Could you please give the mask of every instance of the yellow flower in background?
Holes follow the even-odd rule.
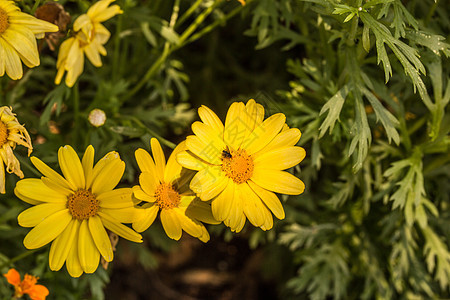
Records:
[[[174,240],[179,240],[182,234],[182,230],[204,242],[208,241],[210,237],[205,227],[200,221],[212,224],[219,224],[212,216],[210,205],[199,200],[192,192],[189,188],[189,182],[192,177],[187,173],[193,173],[188,170],[184,169],[177,163],[176,158],[177,153],[186,150],[184,141],[176,147],[170,156],[166,164],[165,156],[157,139],[151,138],[151,145],[153,157],[144,149],[138,149],[135,153],[136,159],[140,169],[142,172],[139,177],[139,185],[133,187],[133,193],[136,198],[144,203],[138,210],[136,220],[132,225],[135,230],[139,232],[145,231],[154,221],[159,211],[162,225],[167,235]]]
[[[36,38],[43,38],[46,32],[56,32],[59,30],[58,26],[36,18],[28,14],[21,12],[14,2],[9,0],[0,0],[0,77],[6,73],[11,79],[15,80],[20,79],[23,75],[22,62],[30,68],[38,66],[40,62]]]
[[[290,173],[283,171],[296,165],[305,158],[305,149],[295,146],[300,139],[301,133],[298,129],[293,128],[289,129],[285,123],[285,115],[281,113],[275,114],[264,120],[264,107],[251,99],[245,104],[241,102],[235,102],[229,108],[224,125],[214,112],[205,106],[199,107],[199,115],[202,121],[193,122],[192,128],[194,135],[188,136],[186,140],[186,146],[188,150],[178,154],[177,159],[180,164],[186,168],[198,171],[190,183],[191,189],[204,201],[212,200],[211,206],[214,218],[225,223],[232,231],[239,232],[243,227],[247,218],[255,226],[265,230],[271,229],[273,225],[273,219],[270,210],[278,219],[283,219],[285,215],[282,205],[275,193],[294,195],[301,194],[305,188],[303,182]]]
[[[4,276],[10,284],[14,286],[15,290],[14,299],[18,299],[22,297],[26,294],[29,295],[30,299],[35,300],[45,300],[49,293],[48,289],[42,285],[36,284],[39,278],[32,275],[26,274],[23,280],[21,280],[21,277],[18,271],[13,268],[7,272]]]
[[[107,52],[103,45],[110,39],[110,32],[101,23],[123,12],[118,5],[107,6],[115,0],[100,0],[89,8],[87,14],[80,15],[75,21],[73,27],[75,35],[62,43],[58,54],[57,67],[58,71],[55,80],[55,84],[60,84],[64,73],[67,71],[65,82],[68,87],[72,87],[78,78],[82,74],[84,67],[84,55],[86,55],[90,62],[97,67],[102,67],[102,62],[99,54],[106,56]]]
[[[44,176],[39,179],[24,179],[18,182],[14,191],[20,199],[35,206],[23,211],[18,217],[19,226],[28,227],[34,227],[26,236],[23,242],[26,248],[35,249],[52,242],[49,257],[50,270],[59,271],[65,262],[67,270],[72,277],[79,277],[83,272],[92,273],[97,269],[100,259],[100,255],[109,263],[113,258],[113,250],[105,227],[119,236],[134,242],[142,242],[142,236],[121,223],[132,223],[135,211],[131,188],[122,188],[114,189],[121,179],[125,168],[125,164],[116,152],[108,152],[94,167],[94,149],[91,145],[87,148],[81,161],[73,148],[67,145],[59,149],[58,154],[59,165],[64,177],[52,169],[39,159],[31,156],[31,162]]]
[[[0,107],[0,155],[1,159],[0,174],[0,193],[5,193],[5,164],[7,173],[13,173],[23,179],[23,172],[21,171],[20,164],[13,152],[17,144],[28,148],[28,155],[30,155],[33,149],[31,142],[31,139],[25,127],[20,124],[14,114],[9,107],[5,106]]]

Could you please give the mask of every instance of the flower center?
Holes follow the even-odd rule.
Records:
[[[8,15],[5,10],[4,10],[0,8],[0,34],[6,31],[9,26],[8,17]]]
[[[69,210],[73,217],[79,220],[84,220],[88,219],[93,216],[95,216],[99,207],[99,202],[91,191],[83,189],[79,189],[69,196],[68,199],[67,206]]]
[[[163,183],[161,183],[156,190],[155,194],[156,200],[156,205],[157,205],[162,209],[170,209],[178,206],[180,202],[180,194],[175,190],[171,184]]]
[[[1,121],[0,122],[0,147],[4,145],[7,141],[9,134],[8,129],[5,123]]]
[[[223,151],[221,159],[222,161],[222,171],[237,184],[243,183],[250,179],[253,173],[254,165],[252,157],[246,153],[245,149],[231,150],[227,149]]]

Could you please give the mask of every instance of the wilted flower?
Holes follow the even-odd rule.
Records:
[[[17,144],[24,146],[28,148],[28,155],[30,155],[33,149],[30,136],[24,126],[20,124],[14,114],[9,107],[5,106],[0,107],[0,155],[1,159],[0,174],[0,193],[5,193],[5,171],[4,164],[6,168],[7,173],[13,173],[23,179],[23,172],[21,171],[20,164],[13,152]]]
[[[61,38],[65,36],[65,32],[67,29],[67,25],[70,23],[71,19],[70,15],[65,11],[63,6],[56,2],[47,2],[41,6],[36,9],[35,16],[39,19],[52,23],[58,26],[59,30],[58,32],[46,33],[45,39],[50,49],[54,51],[56,46]]]

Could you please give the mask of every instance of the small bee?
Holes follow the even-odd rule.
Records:
[[[226,159],[224,158],[228,159],[232,158],[232,154],[231,154],[229,149],[228,146],[227,146],[225,150],[222,151],[222,159]]]

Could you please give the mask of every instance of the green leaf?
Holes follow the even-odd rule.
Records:
[[[446,290],[449,285],[450,277],[450,254],[446,245],[433,231],[430,227],[425,227],[421,229],[426,241],[424,248],[424,254],[426,257],[426,261],[429,273],[435,271],[435,279],[439,281],[440,286],[442,290]]]
[[[119,134],[131,137],[139,137],[145,134],[145,130],[142,128],[137,128],[125,126],[113,126],[109,127],[109,129],[114,132]]]
[[[369,101],[374,110],[378,120],[380,120],[382,124],[386,131],[388,137],[388,141],[391,142],[391,138],[397,145],[400,143],[400,138],[399,134],[395,128],[396,125],[399,125],[399,122],[392,113],[391,113],[385,108],[382,105],[372,92],[365,88],[362,88],[362,91],[366,97]]]
[[[346,98],[348,94],[348,90],[347,86],[342,87],[334,96],[330,98],[320,111],[319,115],[323,114],[327,111],[329,111],[327,116],[319,128],[320,133],[319,138],[323,137],[327,130],[331,133],[334,127],[335,123],[339,118],[339,116]]]
[[[394,38],[387,27],[373,18],[369,13],[362,11],[359,15],[364,24],[370,27],[376,38],[377,58],[378,63],[382,62],[384,67],[386,83],[392,74],[392,68],[384,46],[386,44],[394,53],[397,58],[404,68],[406,74],[411,78],[414,87],[414,91],[418,90],[420,95],[426,106],[430,109],[432,104],[427,92],[426,86],[420,76],[420,73],[424,74],[426,73],[425,68],[419,59],[419,55],[417,50],[407,45],[398,39]]]

